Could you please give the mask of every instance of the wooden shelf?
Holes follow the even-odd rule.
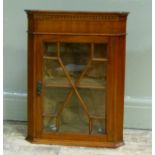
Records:
[[[102,62],[107,62],[109,60],[105,58],[92,58],[93,61]]]
[[[92,61],[101,62],[107,62],[109,60],[105,58],[92,58]],[[43,59],[52,60],[58,60],[58,57],[54,56],[56,57],[48,56],[44,56]]]
[[[54,56],[56,57],[46,56],[44,56],[43,59],[52,60],[58,60],[58,57]]]
[[[76,87],[79,88],[86,88],[90,89],[88,88],[93,89],[105,89],[105,87],[104,82],[102,86],[101,84],[101,81],[97,80],[99,81],[92,79],[88,78],[84,78],[86,79],[81,80],[80,84]],[[46,81],[44,85],[46,87],[55,87],[66,88],[70,88],[72,87],[70,83],[68,82],[66,78],[54,78],[56,79],[46,80]]]

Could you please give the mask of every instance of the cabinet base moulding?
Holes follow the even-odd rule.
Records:
[[[77,141],[73,140],[60,140],[62,141],[55,139],[46,139],[34,138],[28,137],[25,139],[33,144],[43,144],[56,145],[60,145],[75,146],[79,146],[94,147],[101,147],[112,148],[116,148],[121,146],[124,145],[124,141],[118,142],[114,143],[116,142],[108,142],[92,141],[94,142],[90,141],[85,141],[81,140],[83,141],[77,140],[79,141],[75,140]]]

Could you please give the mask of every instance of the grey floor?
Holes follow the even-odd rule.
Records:
[[[4,151],[4,155],[151,155],[152,146],[151,137],[151,131],[145,130],[137,130],[125,129],[124,132],[124,137],[125,145],[120,147],[116,149],[99,148],[87,147],[74,147],[54,145],[50,145],[32,144],[28,142],[25,140],[26,132],[26,123],[22,122],[10,121],[5,121],[4,124],[4,145],[3,143]]]

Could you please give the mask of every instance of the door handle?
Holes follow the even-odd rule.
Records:
[[[40,80],[38,80],[37,83],[37,95],[40,96],[41,94],[42,85]]]

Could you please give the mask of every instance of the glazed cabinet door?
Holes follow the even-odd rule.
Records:
[[[38,72],[37,87],[37,110],[38,108],[37,115],[39,118],[37,124],[37,133],[39,137],[51,137],[60,138],[60,135],[63,135],[63,138],[67,137],[66,139],[70,137],[78,138],[82,135],[89,137],[93,136],[93,137],[97,136],[104,137],[106,136],[110,127],[107,115],[107,111],[110,112],[109,105],[110,107],[110,96],[108,96],[108,88],[110,91],[110,84],[108,84],[111,76],[110,73],[111,73],[109,65],[110,63],[110,48],[108,38],[101,37],[97,38],[93,37],[81,37],[83,36],[67,37],[58,36],[56,37],[43,37],[38,40],[37,50],[38,54],[37,67]]]

